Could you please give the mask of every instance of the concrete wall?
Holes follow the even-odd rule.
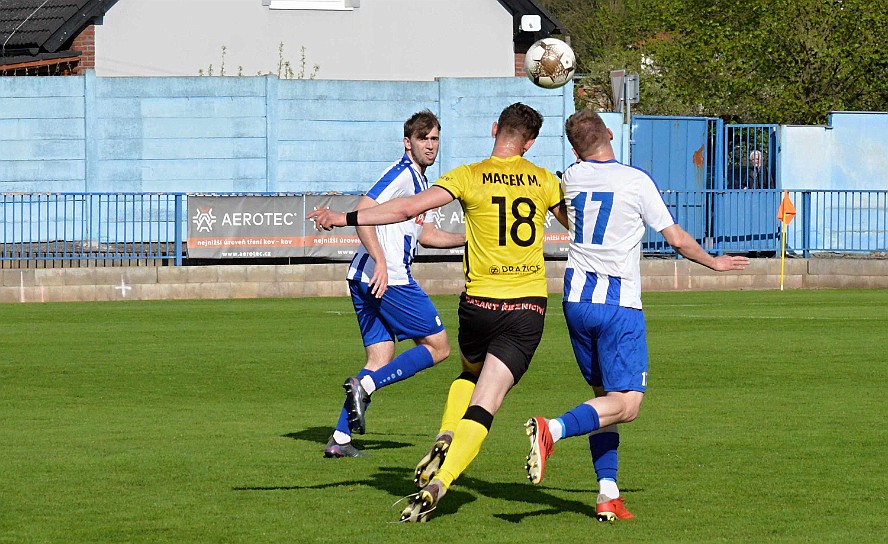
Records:
[[[280,80],[275,76],[220,78],[100,78],[92,72],[76,77],[0,77],[0,192],[364,192],[386,167],[403,156],[403,121],[425,107],[438,114],[442,124],[439,160],[426,172],[431,181],[454,166],[488,157],[492,147],[491,127],[504,107],[519,100],[537,109],[547,119],[527,158],[551,170],[562,170],[575,159],[563,131],[564,120],[574,111],[572,83],[554,91],[536,87],[526,78],[444,78],[431,82]]]
[[[563,132],[563,122],[574,110],[572,84],[556,90],[539,89],[523,77],[473,78],[441,78],[434,81],[342,81],[280,80],[276,77],[136,77],[102,78],[91,72],[79,77],[0,77],[0,192],[265,192],[363,191],[402,151],[402,121],[417,110],[428,107],[442,118],[440,159],[427,171],[430,180],[460,163],[473,162],[490,155],[490,126],[504,106],[519,100],[541,110],[547,121],[527,158],[551,170],[562,170],[575,159]],[[783,187],[792,190],[888,190],[888,112],[834,112],[827,127],[780,127],[780,170]],[[604,118],[615,134],[614,149],[627,148],[620,114],[608,113]]]
[[[347,263],[330,264],[282,265],[266,266],[140,267],[0,270],[0,303],[182,299],[277,298],[333,296],[348,296],[345,277]],[[780,259],[755,259],[746,271],[720,274],[685,260],[650,259],[642,262],[643,289],[647,291],[682,291],[780,289]],[[785,289],[852,288],[888,288],[888,259],[790,259],[785,262]],[[443,263],[415,263],[414,268],[415,278],[429,294],[457,294],[463,289],[462,265],[458,262]],[[551,261],[546,264],[550,293],[561,292],[564,261]]]
[[[302,50],[305,46],[306,78],[318,64],[317,79],[430,81],[439,77],[499,77],[514,76],[513,17],[497,0],[366,0],[358,8],[338,10],[270,9],[260,0],[124,0],[116,2],[96,28],[96,70],[100,76],[198,76],[201,69],[205,74],[211,64],[217,76],[223,64],[222,46],[226,47],[224,60],[225,76],[278,73],[279,61],[289,62],[296,73],[301,72]],[[283,55],[279,54],[279,44],[284,43]]]
[[[888,188],[888,112],[831,112],[828,126],[780,126],[780,156],[779,163],[782,187],[787,189],[858,190],[884,190]]]

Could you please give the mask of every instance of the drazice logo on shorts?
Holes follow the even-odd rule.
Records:
[[[212,208],[200,209],[202,208],[197,208],[197,213],[193,218],[193,222],[196,226],[198,232],[209,232],[211,231],[216,220]]]

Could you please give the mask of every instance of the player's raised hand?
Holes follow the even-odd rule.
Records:
[[[306,218],[313,221],[317,230],[331,230],[336,227],[341,227],[346,225],[345,214],[341,212],[337,212],[328,208],[324,208],[320,209],[316,209],[307,215]]]

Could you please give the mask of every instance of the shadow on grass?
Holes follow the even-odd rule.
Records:
[[[364,479],[342,481],[323,484],[299,486],[236,487],[231,489],[235,491],[278,491],[301,490],[322,490],[342,487],[361,486],[372,487],[387,493],[392,497],[392,514],[396,521],[401,511],[407,505],[407,501],[397,502],[417,491],[412,479],[413,475],[412,470],[406,470],[402,467],[379,467],[375,473]],[[455,489],[447,493],[447,500],[443,501],[437,510],[437,514],[442,515],[454,513],[463,505],[477,499],[467,491]]]
[[[233,490],[240,491],[298,490],[319,490],[349,486],[367,486],[385,491],[396,497],[401,497],[404,490],[415,489],[412,480],[412,473],[408,473],[401,467],[379,467],[378,471],[373,474],[368,478],[362,479],[341,481],[322,484],[286,486],[254,487],[234,487]]]
[[[300,431],[284,434],[283,437],[288,438],[316,443],[322,445],[326,444],[332,434],[332,427],[310,427]],[[354,446],[363,451],[368,451],[394,449],[409,447],[413,446],[413,443],[404,442],[389,440],[381,440],[369,438],[356,438],[353,439]]]
[[[535,506],[543,506],[523,513],[494,514],[494,517],[516,524],[526,518],[547,515],[555,515],[570,512],[596,519],[595,500],[597,496],[597,489],[568,489],[539,486],[524,482],[520,483],[512,483],[492,482],[470,477],[460,478],[459,483],[486,497],[505,501],[529,503]],[[576,500],[563,498],[552,494],[553,491],[582,494],[582,499]],[[623,489],[623,494],[639,492],[644,492],[640,489]]]
[[[437,508],[434,517],[456,513],[463,505],[476,501],[481,496],[492,499],[517,503],[527,503],[532,508],[524,512],[512,513],[493,513],[495,517],[511,523],[518,523],[526,518],[567,513],[574,513],[596,519],[594,502],[597,489],[568,489],[537,486],[524,482],[518,483],[493,482],[464,475],[448,492]],[[386,492],[392,497],[392,514],[396,519],[407,502],[400,499],[416,492],[411,471],[401,467],[381,467],[367,478],[304,486],[240,487],[232,488],[236,491],[320,490],[349,486],[367,486]],[[582,499],[575,500],[558,496],[551,492],[582,494]],[[624,494],[642,493],[644,489],[623,489]]]

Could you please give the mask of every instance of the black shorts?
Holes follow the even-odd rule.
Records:
[[[503,361],[511,372],[516,384],[527,370],[533,355],[542,337],[547,301],[547,297],[528,297],[513,299],[494,299],[470,296],[462,293],[458,309],[459,323],[458,342],[463,356],[471,363],[483,362],[488,353]]]

